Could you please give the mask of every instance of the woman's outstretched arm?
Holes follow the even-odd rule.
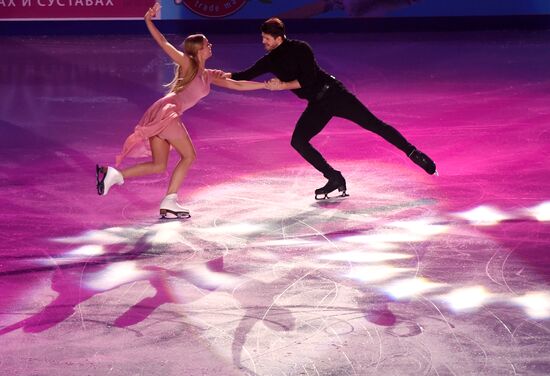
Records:
[[[214,85],[234,90],[242,91],[246,91],[263,89],[267,89],[266,83],[262,82],[250,81],[236,81],[231,79],[220,77],[213,77],[212,82]]]
[[[161,32],[157,28],[153,23],[152,18],[155,17],[160,9],[160,3],[155,3],[153,7],[149,8],[144,17],[146,25],[152,37],[163,50],[174,62],[178,64],[184,69],[190,66],[190,62],[189,57],[169,43]]]

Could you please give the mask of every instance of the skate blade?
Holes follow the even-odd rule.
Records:
[[[350,196],[345,191],[340,194],[336,196],[329,196],[328,194],[323,197],[320,198],[316,197],[321,195],[315,195],[315,199],[319,201],[332,200],[339,199],[343,199]]]
[[[189,212],[177,212],[165,209],[161,209],[163,210],[160,210],[160,219],[170,220],[173,219],[189,219],[191,216]]]
[[[107,175],[103,173],[101,167],[100,169],[99,165],[96,165],[96,187],[98,195],[103,195],[104,193],[104,181],[106,176]],[[101,174],[103,174],[103,175],[100,179]]]

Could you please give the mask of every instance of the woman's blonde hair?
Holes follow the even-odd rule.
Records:
[[[187,37],[182,44],[184,54],[190,58],[191,62],[191,66],[185,75],[182,68],[179,64],[175,64],[175,71],[173,80],[165,86],[170,88],[170,92],[178,93],[179,92],[196,77],[198,70],[197,52],[202,48],[206,37],[202,34],[195,34]]]

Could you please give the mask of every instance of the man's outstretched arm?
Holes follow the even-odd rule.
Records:
[[[239,81],[240,80],[251,80],[261,75],[269,72],[268,62],[266,55],[264,57],[257,61],[254,65],[247,69],[239,72],[230,73],[230,76],[225,76],[228,78]]]

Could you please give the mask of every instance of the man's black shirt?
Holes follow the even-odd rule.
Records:
[[[252,67],[240,72],[232,73],[231,78],[235,80],[249,80],[266,73],[272,73],[279,79],[284,82],[296,80],[300,83],[301,88],[292,90],[298,97],[311,101],[315,99],[326,83],[333,82],[334,78],[320,68],[315,60],[312,49],[306,42],[295,40],[285,39],[280,45],[265,55],[255,63]]]

